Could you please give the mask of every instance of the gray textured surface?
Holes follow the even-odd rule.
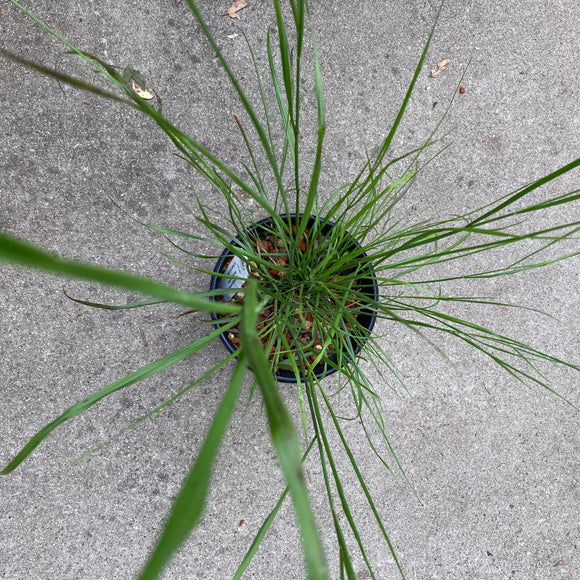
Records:
[[[356,424],[346,428],[409,578],[578,578],[580,574],[580,414],[539,388],[524,388],[481,357],[450,341],[442,341],[453,364],[401,329],[382,326],[384,344],[406,374],[412,397],[394,397],[377,379],[377,388],[384,393],[388,432],[424,504],[387,474],[368,450]],[[107,399],[82,417],[61,427],[14,474],[0,480],[0,579],[131,578],[138,572],[185,473],[196,454],[228,378],[225,370],[159,416],[119,438],[84,463],[67,470],[70,460],[114,434],[223,356],[218,345],[197,358]],[[152,276],[189,289],[205,289],[208,280],[161,258],[168,244],[121,214],[106,198],[111,195],[144,221],[195,231],[197,225],[183,213],[178,201],[193,201],[193,188],[207,201],[210,194],[172,154],[172,146],[146,119],[0,61],[0,227],[62,254]],[[407,202],[410,209],[453,213],[475,207],[573,160],[580,150],[580,86],[579,12],[576,1],[465,1],[450,2],[443,14],[430,55],[396,145],[401,150],[418,142],[434,125],[470,58],[471,64],[446,123],[453,131],[454,148],[427,169]],[[204,329],[192,318],[175,320],[171,306],[119,313],[87,309],[62,297],[63,281],[3,267],[0,273],[0,463],[5,464],[33,433],[78,399],[200,335]],[[241,110],[182,2],[64,1],[60,3],[31,1],[26,4],[78,46],[112,62],[139,68],[163,99],[166,115],[235,164],[241,147],[231,116]],[[325,188],[349,178],[381,139],[400,102],[436,10],[436,1],[311,2],[329,112]],[[219,459],[204,521],[166,571],[165,578],[228,578],[283,487],[258,399],[237,411]],[[525,311],[473,309],[473,318],[580,364],[579,261],[574,260],[521,276],[449,289],[537,306],[560,318],[560,322]],[[60,46],[4,1],[0,6],[0,45],[24,56],[74,73],[84,69],[70,58],[59,58]],[[285,506],[246,577],[286,579],[304,576],[291,509]],[[249,57],[242,38],[227,39],[235,24],[223,16],[228,2],[202,2],[209,23],[250,87]],[[355,514],[360,516],[379,579],[398,577],[347,471]],[[267,1],[251,0],[240,21],[264,63],[263,41],[273,16]],[[334,566],[332,531],[316,461],[309,462],[309,486]],[[121,302],[130,297],[90,285],[66,282],[72,295]],[[579,375],[552,369],[552,384],[578,404]],[[428,78],[428,68],[445,57],[453,62],[439,79]],[[577,172],[549,189],[553,192],[580,187]],[[283,394],[296,418],[298,410],[291,386]],[[248,527],[235,534],[241,518]],[[356,571],[366,577],[361,561]]]

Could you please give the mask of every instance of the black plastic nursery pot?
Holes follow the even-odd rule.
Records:
[[[351,337],[353,352],[357,355],[361,350],[373,329],[376,319],[376,313],[371,307],[361,309],[357,317],[357,321],[366,332],[361,336]],[[235,258],[231,251],[226,247],[217,261],[213,271],[218,274],[223,274],[229,269],[228,274],[243,277],[247,275],[247,271],[239,258]],[[371,266],[367,264],[365,273],[357,282],[358,291],[366,294],[374,301],[378,301],[378,286],[374,271]],[[313,374],[319,379],[336,372],[338,363],[336,354],[332,354],[329,358],[336,366],[321,362],[314,367]],[[273,222],[272,218],[266,218],[249,226],[246,231],[250,233],[256,233],[259,240],[260,231],[271,232]],[[292,370],[282,369],[277,369],[275,375],[278,382],[285,383],[297,383],[296,376]],[[231,288],[231,280],[220,276],[213,275],[210,282],[210,290]],[[231,353],[235,352],[240,346],[235,344],[223,333],[220,338],[226,349]],[[347,241],[346,251],[361,247],[347,232]],[[332,221],[327,221],[320,230],[321,234],[327,234],[335,225]],[[220,329],[219,316],[213,311],[210,315],[215,322],[214,327]],[[240,246],[240,235],[231,241],[231,246]],[[308,224],[310,228],[318,218],[322,222],[321,218],[311,217]],[[297,219],[296,214],[289,214],[290,221],[296,223]],[[288,214],[283,214],[279,216],[283,221],[288,222]],[[366,257],[366,253],[361,253],[359,257]],[[236,293],[236,288],[232,286],[232,293]],[[231,296],[225,298],[230,300]],[[210,298],[215,300],[215,296]]]

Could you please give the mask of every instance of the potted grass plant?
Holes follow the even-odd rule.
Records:
[[[574,248],[556,256],[541,253],[573,240],[579,224],[564,220],[542,229],[527,225],[523,219],[578,200],[577,190],[527,202],[539,189],[578,167],[578,159],[488,205],[453,218],[395,220],[392,215],[424,165],[442,151],[438,123],[426,140],[406,154],[391,156],[391,147],[425,61],[433,30],[428,38],[399,111],[380,146],[352,180],[325,197],[319,190],[326,125],[322,81],[315,42],[309,35],[307,4],[296,0],[285,6],[274,0],[277,42],[269,34],[266,45],[269,82],[262,85],[260,70],[256,70],[264,115],[251,103],[193,0],[187,4],[240,99],[242,114],[234,118],[248,157],[243,177],[203,145],[174,125],[165,115],[141,74],[128,67],[122,70],[70,44],[15,1],[11,2],[66,45],[67,52],[82,59],[114,87],[114,92],[9,54],[12,60],[68,84],[130,106],[148,116],[167,134],[184,160],[199,173],[226,202],[226,214],[216,218],[203,198],[191,213],[208,230],[208,239],[221,249],[215,255],[198,255],[178,240],[196,239],[186,231],[149,226],[171,237],[174,248],[192,258],[214,259],[224,251],[214,268],[199,268],[214,278],[210,290],[192,294],[161,283],[109,269],[61,258],[2,233],[0,257],[7,262],[136,291],[148,297],[130,307],[169,301],[197,312],[213,313],[216,326],[206,336],[122,378],[76,404],[37,433],[5,467],[2,474],[12,473],[53,430],[109,395],[196,353],[217,339],[225,340],[230,351],[221,364],[234,363],[233,376],[202,446],[141,577],[155,578],[201,518],[212,467],[249,366],[261,393],[274,445],[288,486],[257,535],[235,576],[242,576],[286,497],[290,493],[302,538],[307,575],[315,579],[329,576],[300,465],[314,446],[318,451],[338,548],[340,573],[354,579],[353,552],[358,551],[371,577],[376,575],[345,492],[329,432],[337,435],[380,533],[402,576],[403,570],[369,488],[352,452],[334,399],[325,386],[323,377],[336,370],[339,391],[350,390],[357,417],[382,463],[372,431],[390,449],[381,412],[380,393],[364,369],[368,364],[382,376],[389,371],[398,382],[402,378],[372,331],[374,319],[396,323],[418,332],[437,331],[464,343],[490,358],[515,378],[552,390],[535,364],[549,363],[579,370],[576,366],[447,311],[441,305],[483,303],[504,307],[500,301],[448,296],[439,288],[453,279],[435,273],[438,266],[511,247],[520,252],[509,266],[467,272],[461,279],[495,278],[543,266],[578,253]],[[303,78],[312,74],[317,115],[313,159],[303,159],[302,98]],[[301,449],[289,414],[282,401],[276,380],[294,380],[307,445]],[[242,196],[251,198],[260,215],[248,211]],[[273,131],[276,120],[281,137],[280,148]],[[268,90],[275,99],[275,112],[269,107]]]
[[[295,382],[310,376],[320,379],[334,372],[350,360],[354,361],[372,330],[376,319],[374,305],[379,299],[377,282],[369,258],[353,238],[327,219],[310,218],[300,238],[294,241],[302,216],[292,214],[267,218],[254,225],[225,250],[216,265],[209,290],[225,288],[228,293],[214,298],[217,302],[244,302],[244,292],[238,292],[239,288],[244,288],[249,277],[257,280],[268,298],[268,307],[260,313],[257,330],[278,382]],[[233,354],[241,344],[239,324],[220,336],[227,349]],[[218,315],[212,312],[216,328],[220,328],[220,318],[228,319],[226,314]]]

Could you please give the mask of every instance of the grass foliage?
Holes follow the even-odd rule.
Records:
[[[242,346],[231,356],[137,422],[154,414],[236,356],[232,376],[204,442],[140,577],[155,579],[201,518],[216,455],[241,391],[248,364],[252,368],[287,489],[259,531],[235,577],[243,575],[287,495],[291,496],[301,534],[308,578],[328,578],[328,570],[300,466],[314,445],[318,450],[339,552],[341,577],[354,578],[353,551],[359,551],[373,579],[375,573],[347,499],[328,435],[335,430],[387,547],[403,576],[404,572],[343,430],[337,399],[329,394],[314,369],[339,370],[339,390],[351,394],[355,416],[365,429],[372,450],[387,469],[402,469],[388,439],[381,411],[380,395],[359,362],[366,359],[387,383],[402,384],[402,378],[378,339],[360,323],[361,313],[370,313],[428,336],[438,332],[455,337],[490,358],[516,379],[554,391],[537,367],[541,362],[580,368],[472,321],[446,313],[449,303],[504,305],[484,299],[446,295],[444,285],[455,280],[504,276],[539,267],[579,254],[580,250],[546,258],[548,249],[575,236],[580,222],[572,221],[537,230],[525,223],[528,216],[579,200],[579,189],[526,205],[531,193],[580,166],[580,158],[486,206],[457,217],[403,222],[392,218],[393,211],[411,187],[418,172],[442,151],[440,122],[423,144],[402,156],[391,158],[391,147],[422,67],[434,32],[433,26],[397,115],[376,154],[368,158],[353,182],[342,185],[326,200],[317,191],[323,166],[323,145],[326,126],[321,72],[305,0],[273,1],[277,26],[267,37],[269,80],[263,83],[254,59],[260,102],[252,103],[226,60],[194,1],[186,0],[192,14],[239,97],[245,118],[234,118],[247,151],[246,179],[163,115],[159,101],[142,99],[133,87],[136,81],[145,89],[145,80],[134,69],[119,69],[70,44],[15,0],[11,3],[63,43],[69,51],[110,82],[110,92],[5,51],[2,55],[32,70],[110,100],[120,101],[150,117],[174,143],[180,157],[198,172],[227,203],[228,213],[217,221],[202,199],[190,214],[208,229],[206,240],[225,248],[251,271],[238,301],[223,300],[227,288],[192,294],[149,279],[61,258],[5,234],[0,234],[0,261],[139,292],[148,298],[127,308],[169,301],[193,310],[220,313],[220,327],[198,340],[131,373],[76,404],[38,432],[0,473],[9,474],[56,428],[114,392],[154,374],[204,348],[225,331],[237,328]],[[302,411],[302,423],[311,445],[303,452],[274,377],[282,364],[293,374]],[[312,75],[317,113],[314,156],[303,160],[302,89],[303,75]],[[269,221],[267,232],[276,242],[276,252],[264,252],[253,234],[239,192],[249,195]],[[516,258],[511,265],[473,271],[471,257],[511,245]],[[186,260],[201,258],[181,245],[179,239],[197,239],[189,233],[148,225],[166,236]],[[307,320],[320,342],[295,350]],[[463,259],[462,276],[445,277],[439,265]],[[373,274],[379,293],[365,292],[359,283]],[[269,308],[276,313],[260,325],[258,316]],[[380,455],[381,443],[393,452],[391,458]],[[268,96],[274,96],[277,110],[270,110]],[[375,440],[369,433],[378,433],[383,442]],[[90,306],[108,306],[81,301]]]

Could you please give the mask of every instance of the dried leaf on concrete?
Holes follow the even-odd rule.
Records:
[[[238,12],[247,6],[248,4],[247,0],[234,0],[231,5],[227,10],[227,14],[232,18],[240,19]]]
[[[148,90],[144,89],[140,86],[133,80],[132,79],[131,85],[134,91],[137,95],[143,99],[148,100],[154,99],[153,98],[153,96]]]
[[[439,76],[445,69],[450,63],[452,61],[449,59],[444,59],[437,64],[437,68],[432,70],[431,69],[430,77],[435,78]]]

